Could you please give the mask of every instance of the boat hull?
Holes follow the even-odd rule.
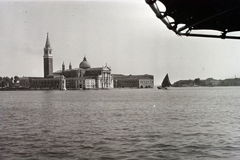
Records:
[[[159,89],[167,89],[167,87],[156,87]]]

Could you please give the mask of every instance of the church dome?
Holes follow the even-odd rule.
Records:
[[[91,68],[90,64],[86,59],[86,57],[84,57],[82,62],[80,63],[79,68],[86,69]]]

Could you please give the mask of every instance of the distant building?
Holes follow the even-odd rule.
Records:
[[[101,89],[117,87],[118,88],[122,87],[139,88],[154,88],[154,76],[145,74],[146,75],[129,75],[129,76],[117,74],[112,75],[110,67],[106,65],[101,67],[91,67],[90,63],[87,60],[85,55],[77,68],[72,68],[71,62],[67,70],[63,62],[61,70],[53,72],[53,60],[52,49],[50,44],[49,35],[47,34],[46,42],[44,49],[43,61],[44,77],[25,77],[19,78],[20,86],[24,88],[39,89],[58,89],[62,90],[69,89],[98,89],[103,88]]]
[[[23,77],[19,79],[20,83],[20,86],[35,89],[80,89],[103,88],[113,88],[113,79],[111,75],[111,68],[107,66],[108,65],[101,67],[93,68],[92,69],[90,64],[87,60],[85,56],[84,55],[83,61],[79,64],[79,68],[76,68],[72,69],[72,66],[70,62],[69,67],[69,69],[65,69],[65,66],[63,62],[62,66],[62,70],[57,71],[53,73],[53,59],[52,50],[49,39],[49,35],[47,33],[47,37],[44,49],[44,54],[43,58],[44,64],[44,77]]]
[[[194,86],[194,81],[192,80],[180,80],[174,83],[173,84],[172,86],[175,87],[185,87]]]
[[[221,85],[224,86],[240,86],[240,78],[234,78],[232,79],[226,79],[221,81]]]
[[[180,80],[174,83],[173,86],[176,87],[183,87],[200,86],[240,86],[240,78],[227,79],[223,80],[217,80],[212,78],[208,78],[205,80],[200,80],[200,81],[199,85],[195,85],[193,80]]]
[[[205,85],[208,86],[218,86],[220,84],[220,80],[218,80],[211,78],[209,78],[205,80]]]
[[[32,84],[32,80],[35,79],[43,79],[43,77],[21,77],[19,80],[19,85],[20,87],[31,88]]]
[[[90,66],[89,61],[88,63],[85,56],[82,62],[81,62],[79,66],[83,68],[77,68],[71,69],[71,66],[70,68],[66,70],[64,69],[65,67],[63,64],[62,69],[53,73],[55,75],[53,76],[62,75],[66,78],[66,88],[68,89],[72,89],[91,88],[113,88],[113,80],[110,67],[106,66],[94,68],[90,68]]]
[[[47,78],[42,78],[36,79],[32,79],[31,88],[34,89],[54,89],[65,90],[66,88],[66,81],[64,77],[65,76],[57,76],[59,77]]]
[[[152,75],[146,75],[148,74],[142,75],[129,75],[113,74],[114,88],[123,88],[127,87],[132,88],[153,88],[154,86],[154,76]]]

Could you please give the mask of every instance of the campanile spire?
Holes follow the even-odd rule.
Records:
[[[46,41],[45,48],[51,48],[48,34],[47,32],[47,37]]]

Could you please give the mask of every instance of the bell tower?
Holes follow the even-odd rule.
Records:
[[[44,56],[43,54],[44,60],[44,78],[46,78],[50,76],[52,77],[53,75],[53,62],[52,49],[50,45],[50,43],[48,34],[47,32],[47,36],[46,43],[44,49]]]

